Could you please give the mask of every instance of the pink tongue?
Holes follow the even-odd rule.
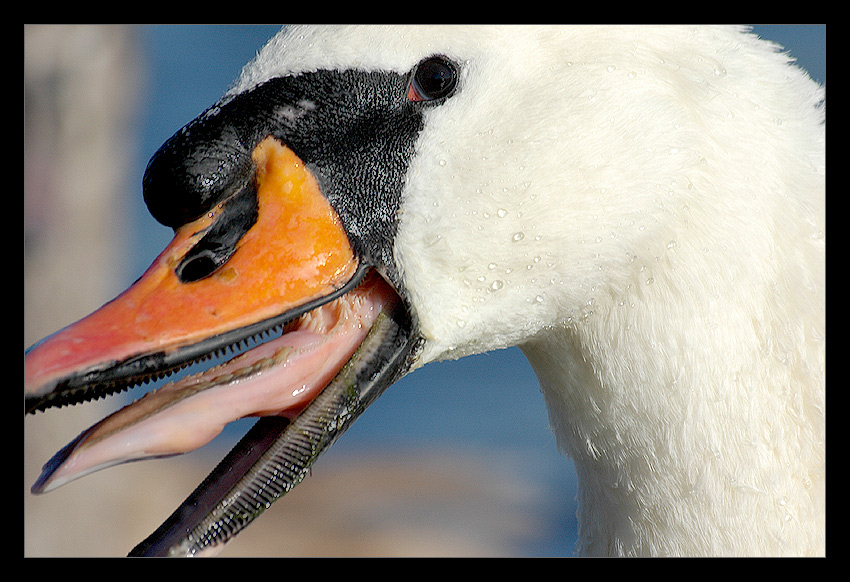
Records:
[[[32,489],[36,492],[45,492],[96,470],[133,460],[179,454],[199,448],[219,434],[227,423],[243,417],[278,415],[294,418],[313,400],[350,358],[362,342],[378,315],[395,297],[382,281],[378,284],[362,285],[350,293],[303,316],[295,329],[275,340],[261,345],[221,365],[165,386],[118,411],[84,432],[46,465],[40,479]]]

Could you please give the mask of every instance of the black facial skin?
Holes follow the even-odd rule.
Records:
[[[317,178],[322,192],[336,211],[360,260],[381,270],[396,287],[399,282],[392,256],[392,246],[405,175],[421,130],[425,108],[444,102],[457,83],[417,82],[416,69],[409,74],[325,70],[272,79],[248,91],[216,104],[168,140],[149,162],[143,182],[145,200],[152,215],[163,224],[176,228],[196,219],[221,202],[227,202],[220,218],[178,266],[178,275],[186,282],[206,277],[227,261],[239,239],[256,220],[256,184],[251,152],[265,137],[272,135],[295,152]],[[407,91],[412,78],[420,94],[424,85],[425,99],[410,102]],[[452,63],[440,57],[442,76],[456,72]],[[433,59],[425,59],[420,74],[433,75]]]

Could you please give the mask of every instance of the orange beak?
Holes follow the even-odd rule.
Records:
[[[272,328],[285,328],[283,335],[236,357],[226,363],[160,388],[88,429],[50,461],[32,491],[41,493],[103,467],[143,458],[179,454],[205,445],[231,421],[247,416],[297,417],[349,361],[381,314],[395,309],[398,297],[378,275],[363,275],[337,214],[322,195],[314,177],[291,150],[268,137],[252,152],[256,171],[257,220],[241,238],[225,263],[197,281],[182,282],[178,268],[206,232],[227,212],[227,200],[202,217],[177,229],[175,239],[131,288],[93,314],[47,338],[26,354],[25,373],[28,409],[37,409],[54,398],[74,400],[111,383],[138,381],[147,376],[165,373]],[[205,274],[210,265],[186,267]]]
[[[144,177],[145,202],[156,220],[175,228],[175,238],[134,285],[93,314],[36,344],[25,353],[25,409],[27,413],[101,397],[170,374],[205,359],[242,350],[229,360],[156,388],[83,432],[45,464],[32,492],[42,493],[91,472],[126,461],[179,454],[203,446],[232,421],[247,416],[261,417],[236,448],[156,532],[133,551],[144,555],[198,555],[219,548],[279,496],[298,484],[318,458],[386,388],[410,370],[419,344],[415,321],[388,281],[401,285],[393,260],[393,235],[406,175],[424,112],[403,98],[408,76],[390,72],[323,71],[275,78],[218,103],[174,135],[152,158]]]
[[[256,168],[258,219],[238,243],[237,248],[226,264],[201,280],[183,283],[175,271],[179,263],[223,212],[226,201],[202,217],[177,229],[174,239],[133,286],[93,314],[47,338],[30,350],[25,359],[25,394],[29,397],[46,397],[71,375],[85,378],[117,366],[137,370],[132,379],[140,380],[147,374],[145,362],[159,362],[156,373],[163,373],[162,361],[177,369],[197,356],[191,347],[203,344],[202,353],[223,349],[245,338],[251,326],[258,325],[258,330],[270,328],[274,319],[286,313],[291,320],[296,307],[310,307],[311,303],[333,295],[352,281],[359,266],[338,217],[320,191],[317,182],[293,152],[272,138],[266,138],[252,153]],[[232,332],[242,330],[242,338]],[[112,379],[107,373],[104,384]]]

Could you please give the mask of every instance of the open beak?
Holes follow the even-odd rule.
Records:
[[[176,371],[207,358],[254,344],[228,361],[159,388],[89,428],[47,462],[32,491],[44,492],[99,469],[128,461],[179,454],[196,449],[213,439],[228,422],[247,416],[264,417],[164,525],[133,552],[146,555],[195,555],[217,551],[266,507],[301,480],[315,460],[381,392],[402,374],[411,350],[411,324],[398,295],[372,267],[359,259],[336,212],[319,190],[319,183],[296,154],[274,137],[266,137],[250,152],[253,170],[245,178],[246,187],[217,202],[202,215],[176,228],[173,241],[134,285],[101,309],[30,348],[25,355],[25,405],[26,413],[97,398]]]

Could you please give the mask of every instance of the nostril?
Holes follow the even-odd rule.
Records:
[[[205,249],[199,252],[195,255],[186,257],[176,269],[176,273],[181,282],[187,283],[197,281],[207,277],[213,273],[220,265],[221,261],[219,261],[213,251]]]
[[[252,178],[246,181],[239,192],[225,202],[221,211],[196,245],[189,250],[174,270],[181,283],[195,282],[210,276],[227,262],[236,251],[239,242],[257,221],[259,208],[257,199],[256,180]]]

